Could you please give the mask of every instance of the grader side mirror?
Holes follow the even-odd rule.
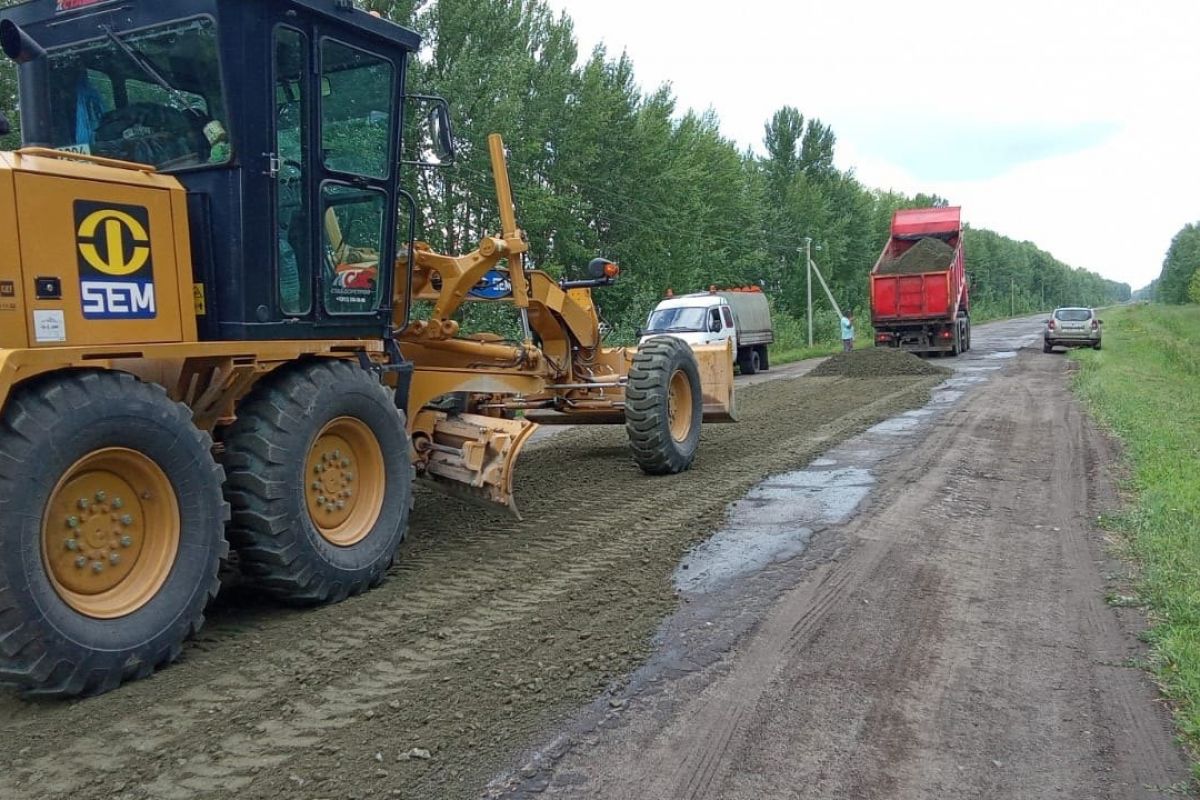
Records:
[[[412,160],[405,159],[402,163],[419,167],[435,167],[448,166],[455,161],[455,148],[451,121],[447,102],[443,98],[429,95],[408,95],[404,100],[417,107],[428,104],[431,106],[425,116],[423,124],[419,125],[415,131],[415,150],[417,157]]]

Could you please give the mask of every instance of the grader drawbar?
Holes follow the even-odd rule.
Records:
[[[444,162],[453,153],[445,102],[403,93],[409,60],[421,44],[417,35],[341,0],[31,0],[0,12],[0,46],[19,66],[23,149],[0,155],[0,228],[6,233],[0,282],[0,681],[34,694],[65,696],[104,692],[174,661],[200,624],[232,547],[244,579],[287,603],[331,603],[379,584],[406,534],[414,474],[453,493],[513,510],[513,464],[538,423],[624,423],[635,462],[648,474],[679,473],[694,460],[702,422],[733,419],[732,352],[719,348],[690,349],[672,337],[650,340],[639,349],[604,347],[592,292],[617,280],[618,266],[597,258],[582,279],[558,280],[526,265],[527,239],[517,224],[500,137],[490,139],[501,229],[468,255],[444,256],[412,238],[418,204],[401,187],[406,113],[428,107],[426,141]],[[467,302],[511,304],[520,323],[519,340],[462,332],[454,315]],[[433,310],[422,320],[409,315],[418,301]]]

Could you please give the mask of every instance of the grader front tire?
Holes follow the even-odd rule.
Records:
[[[688,345],[680,339],[664,336],[651,339],[641,346],[635,355],[628,375],[625,414],[627,432],[635,461],[645,473],[655,475],[676,474],[691,467],[698,447],[703,410],[702,390],[696,358]]]
[[[237,421],[225,436],[226,495],[233,508],[230,536],[246,575],[264,590],[289,603],[308,605],[338,601],[379,584],[405,535],[411,499],[413,473],[404,416],[379,380],[353,363],[323,360],[292,368],[264,380],[240,406]]]
[[[38,379],[17,389],[10,398],[0,425],[0,654],[0,682],[15,684],[30,694],[65,696],[105,693],[127,680],[143,677],[180,656],[183,641],[202,626],[204,606],[217,591],[220,563],[229,551],[222,532],[229,511],[220,492],[224,474],[213,458],[209,436],[193,426],[189,409],[168,399],[162,389],[118,372],[81,371]]]

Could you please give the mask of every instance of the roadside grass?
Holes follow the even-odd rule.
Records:
[[[1081,364],[1074,386],[1096,415],[1122,440],[1131,471],[1127,487],[1133,492],[1131,505],[1107,520],[1108,526],[1124,537],[1127,550],[1140,566],[1139,597],[1152,616],[1147,638],[1152,647],[1150,665],[1166,695],[1173,701],[1178,727],[1193,754],[1193,776],[1200,780],[1200,764],[1194,755],[1200,752],[1200,359],[1200,306],[1137,305],[1106,310],[1103,351],[1077,351],[1072,354]]]

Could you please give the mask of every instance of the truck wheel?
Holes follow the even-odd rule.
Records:
[[[1044,341],[1043,346],[1043,353],[1047,354],[1051,353],[1053,348],[1049,341]]]
[[[413,471],[404,416],[379,380],[351,362],[330,359],[288,369],[264,379],[239,407],[237,420],[225,436],[226,496],[233,509],[229,535],[247,577],[266,591],[287,602],[307,605],[341,600],[380,583],[405,535],[412,494]]]
[[[756,349],[759,356],[759,370],[764,372],[769,370],[769,358],[768,347],[765,345],[761,345]]]
[[[680,473],[691,466],[698,446],[703,412],[702,390],[696,358],[687,344],[673,337],[656,337],[643,345],[634,356],[627,381],[625,415],[627,432],[635,461],[644,472],[655,475]]]
[[[755,374],[759,371],[761,360],[757,348],[750,347],[740,350],[738,356],[738,366],[742,375],[751,375]]]
[[[954,328],[952,343],[952,347],[948,355],[955,358],[961,351],[962,329],[960,324],[956,324]]]
[[[15,390],[0,422],[0,551],[6,555],[0,561],[0,682],[11,683],[33,695],[64,696],[103,693],[178,659],[184,641],[202,626],[204,608],[219,586],[218,573],[228,548],[222,532],[229,512],[220,490],[224,474],[213,458],[211,438],[193,425],[190,410],[168,398],[163,390],[122,372],[79,371],[36,379]]]

